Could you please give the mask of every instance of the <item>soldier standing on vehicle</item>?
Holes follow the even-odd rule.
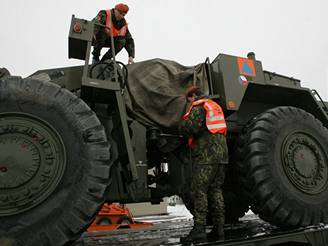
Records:
[[[192,213],[194,217],[194,227],[184,241],[191,241],[205,239],[206,235],[205,229],[207,213],[209,212],[213,221],[213,229],[209,236],[220,239],[224,239],[224,224],[225,220],[224,207],[224,202],[221,187],[224,182],[226,165],[228,162],[228,150],[226,142],[226,137],[227,129],[222,109],[217,103],[210,99],[206,98],[198,87],[192,86],[186,90],[186,98],[190,106],[188,112],[184,115],[182,124],[180,128],[183,134],[189,137],[188,142],[191,153],[193,165],[193,175],[190,190]],[[210,209],[208,212],[208,204]]]
[[[111,40],[110,35],[113,35],[114,43],[115,55],[125,48],[128,53],[128,63],[130,64],[134,62],[135,52],[135,48],[134,39],[129,31],[127,21],[126,23],[125,16],[130,8],[126,5],[121,3],[115,6],[115,8],[106,10],[101,10],[98,14],[95,19],[96,24],[100,24],[106,26],[106,28],[95,24],[94,34],[95,39],[93,44],[94,48],[92,53],[93,55],[93,63],[99,62],[100,53],[102,48],[107,44],[111,45]],[[101,61],[112,58],[112,51],[113,50],[109,49],[102,58]]]

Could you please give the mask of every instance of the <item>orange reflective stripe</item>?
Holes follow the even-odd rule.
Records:
[[[219,120],[224,120],[224,116],[209,116],[211,117],[207,117],[206,120],[212,121]]]
[[[227,128],[222,108],[216,103],[209,99],[203,105],[206,110],[207,114],[206,115],[206,125],[209,131],[214,134],[218,133],[226,135],[227,131]]]
[[[116,29],[112,22],[111,15],[111,10],[109,9],[110,10],[106,10],[106,25],[109,29],[110,27],[111,32],[113,36],[114,37],[121,36],[125,36],[127,32],[127,24],[125,25],[120,29]]]
[[[206,99],[202,99],[198,100],[192,103],[188,111],[183,117],[184,121],[185,120],[188,118],[191,111],[193,107],[193,106],[197,106],[198,105],[206,102],[208,100]]]
[[[192,103],[192,104],[188,111],[183,117],[184,120],[187,120],[191,111],[193,107],[198,105],[203,104],[203,106],[206,111],[206,125],[208,129],[212,134],[216,134],[218,133],[226,135],[227,133],[227,127],[224,116],[222,108],[215,102],[210,99],[201,99]]]
[[[205,110],[206,108],[207,114],[207,119],[213,117],[214,115],[214,111],[212,105],[210,103],[206,102],[204,105]]]
[[[211,124],[207,125],[207,128],[211,130],[213,129],[222,128],[226,128],[226,124],[224,123],[214,123],[216,124]]]

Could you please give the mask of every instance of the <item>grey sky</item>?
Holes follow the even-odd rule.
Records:
[[[1,24],[0,67],[7,67],[13,74],[25,77],[39,69],[67,66],[82,64],[81,61],[67,59],[67,39],[71,15],[75,14],[78,18],[92,19],[100,9],[112,8],[116,3],[123,2],[130,6],[130,11],[126,17],[136,44],[136,62],[157,57],[176,61],[184,65],[195,65],[204,61],[207,56],[212,60],[220,53],[242,56],[246,56],[248,51],[254,51],[258,60],[261,60],[265,70],[271,71],[301,79],[303,86],[317,89],[324,99],[328,101],[328,33],[327,29],[328,21],[328,1],[324,0],[225,0],[129,0],[123,1],[83,0],[58,0],[54,1],[44,0],[1,0],[0,7],[0,16]],[[123,50],[117,58],[126,63],[128,54]]]

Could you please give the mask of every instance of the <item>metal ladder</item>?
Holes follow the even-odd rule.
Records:
[[[317,101],[321,102],[322,108],[325,112],[327,115],[328,113],[328,108],[324,101],[322,99],[318,92],[314,89],[311,90],[311,91],[314,97],[316,97],[320,100]]]

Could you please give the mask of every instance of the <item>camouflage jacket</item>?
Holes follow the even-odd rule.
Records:
[[[126,42],[125,45],[125,47],[129,55],[130,56],[135,57],[135,47],[134,40],[128,28],[127,31],[127,32],[124,38]],[[106,19],[107,15],[105,10],[101,10],[93,20],[97,23],[104,25],[106,25]],[[120,29],[126,24],[126,21],[124,17],[123,19],[118,21],[115,17],[114,11],[113,9],[111,10],[112,22],[115,27],[115,28]],[[94,33],[98,33],[99,31],[103,31],[103,28],[99,26],[95,25],[94,29]]]
[[[191,149],[191,153],[193,160],[193,164],[224,164],[228,163],[228,150],[225,136],[221,134],[214,134],[210,133],[206,126],[206,112],[202,105],[198,105],[193,107],[191,111],[187,120],[182,121],[180,128],[181,133],[186,137],[193,136],[194,141],[196,145]]]

